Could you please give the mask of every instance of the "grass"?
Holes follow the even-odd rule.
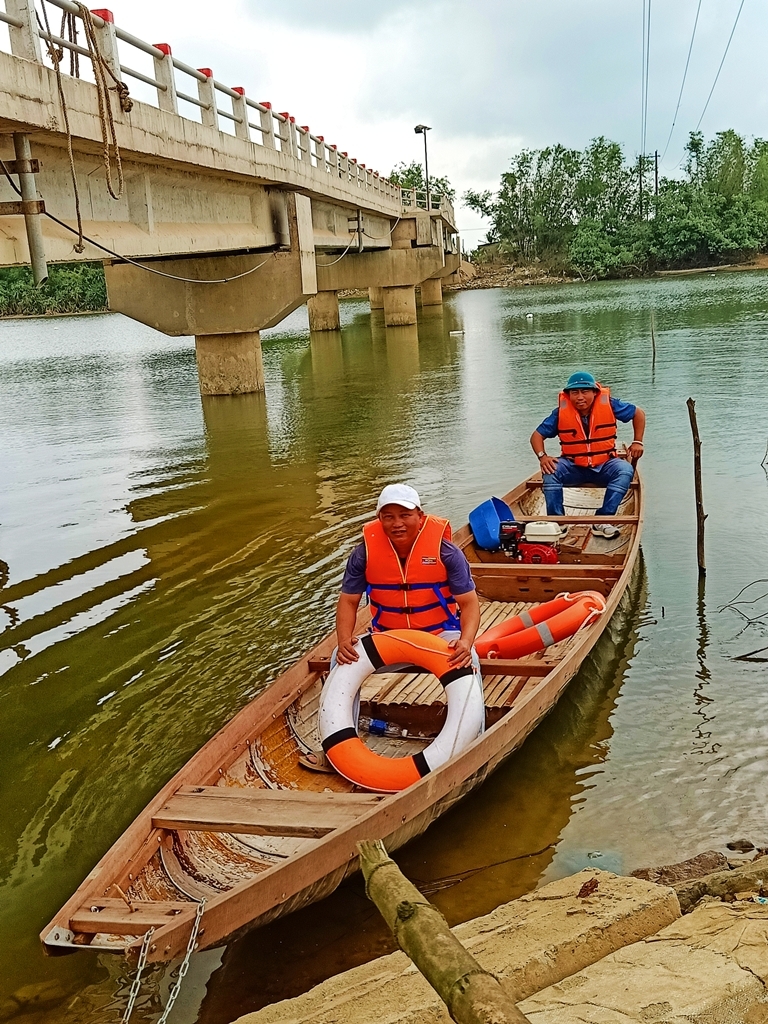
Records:
[[[30,267],[0,268],[0,316],[41,315],[106,310],[108,306],[104,272],[101,262],[79,262],[49,266],[49,278],[41,288],[35,288]]]

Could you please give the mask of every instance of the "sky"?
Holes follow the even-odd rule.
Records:
[[[429,125],[430,171],[449,178],[460,196],[467,189],[495,189],[512,156],[521,149],[558,143],[581,149],[598,134],[620,142],[631,157],[640,149],[643,0],[315,0],[108,0],[118,25],[147,41],[171,43],[175,56],[196,67],[210,66],[219,82],[243,86],[253,99],[268,101],[384,175],[400,162],[422,158],[424,142],[412,131],[417,122]],[[662,173],[678,174],[686,136],[698,123],[742,0],[645,0],[651,3],[647,151],[665,150],[674,115],[697,9],[701,11],[686,84],[674,133],[661,166]],[[743,0],[743,8],[720,79],[700,128],[707,136],[729,127],[751,136],[768,136],[768,78],[764,72],[768,24],[768,7],[757,0]],[[457,202],[458,221],[469,249],[483,236],[483,220]]]

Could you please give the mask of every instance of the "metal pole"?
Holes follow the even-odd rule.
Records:
[[[643,219],[643,180],[644,158],[642,153],[639,160],[639,197],[640,219]]]
[[[423,132],[424,141],[425,161],[426,196],[426,204],[428,213],[431,209],[431,203],[430,188],[428,168],[427,141],[427,131],[426,128]]]
[[[24,216],[33,277],[36,285],[41,286],[48,279],[48,273],[39,214],[25,212]],[[22,198],[23,203],[32,203],[38,200],[35,177],[31,170],[19,170],[19,179]],[[17,161],[26,163],[29,168],[31,160],[31,150],[29,136],[19,133],[14,133],[14,148]]]
[[[655,195],[658,195],[659,175],[659,156],[658,151],[655,151]]]

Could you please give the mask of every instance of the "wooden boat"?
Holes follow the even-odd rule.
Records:
[[[136,961],[149,928],[148,962],[170,960],[185,952],[201,901],[205,900],[195,948],[213,947],[254,926],[262,925],[330,894],[357,866],[357,841],[381,837],[391,851],[411,840],[485,779],[516,748],[552,708],[600,636],[625,593],[637,559],[642,525],[642,486],[637,476],[614,521],[621,535],[611,541],[590,532],[603,491],[586,488],[566,490],[567,531],[562,540],[558,565],[511,563],[504,554],[477,550],[468,525],[453,536],[469,558],[481,603],[481,631],[564,591],[598,591],[606,597],[606,613],[575,635],[525,659],[482,661],[487,728],[471,745],[406,790],[388,795],[362,791],[337,774],[311,771],[301,762],[320,747],[317,723],[319,696],[336,638],[331,633],[240,712],[169,781],[108,852],[40,936],[48,954],[84,949],[119,952]],[[434,677],[422,672],[388,672],[369,676],[362,688],[361,725],[373,717],[398,726],[397,735],[364,736],[366,743],[379,753],[395,757],[419,752],[439,733],[447,709],[443,689]],[[505,498],[519,521],[547,519],[539,474],[518,485]],[[368,628],[369,612],[362,608],[357,622],[361,632]]]

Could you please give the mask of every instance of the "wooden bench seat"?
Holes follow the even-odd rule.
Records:
[[[289,837],[319,838],[338,828],[345,827],[370,810],[382,799],[380,795],[230,788],[226,787],[185,787],[180,788],[153,816],[153,827],[177,830],[220,832]]]
[[[142,935],[151,927],[159,928],[167,924],[181,913],[187,912],[193,915],[196,908],[195,903],[166,901],[150,902],[131,902],[132,909],[120,898],[93,899],[87,907],[82,907],[70,918],[69,928],[76,933],[89,934],[106,933],[124,935]]]

